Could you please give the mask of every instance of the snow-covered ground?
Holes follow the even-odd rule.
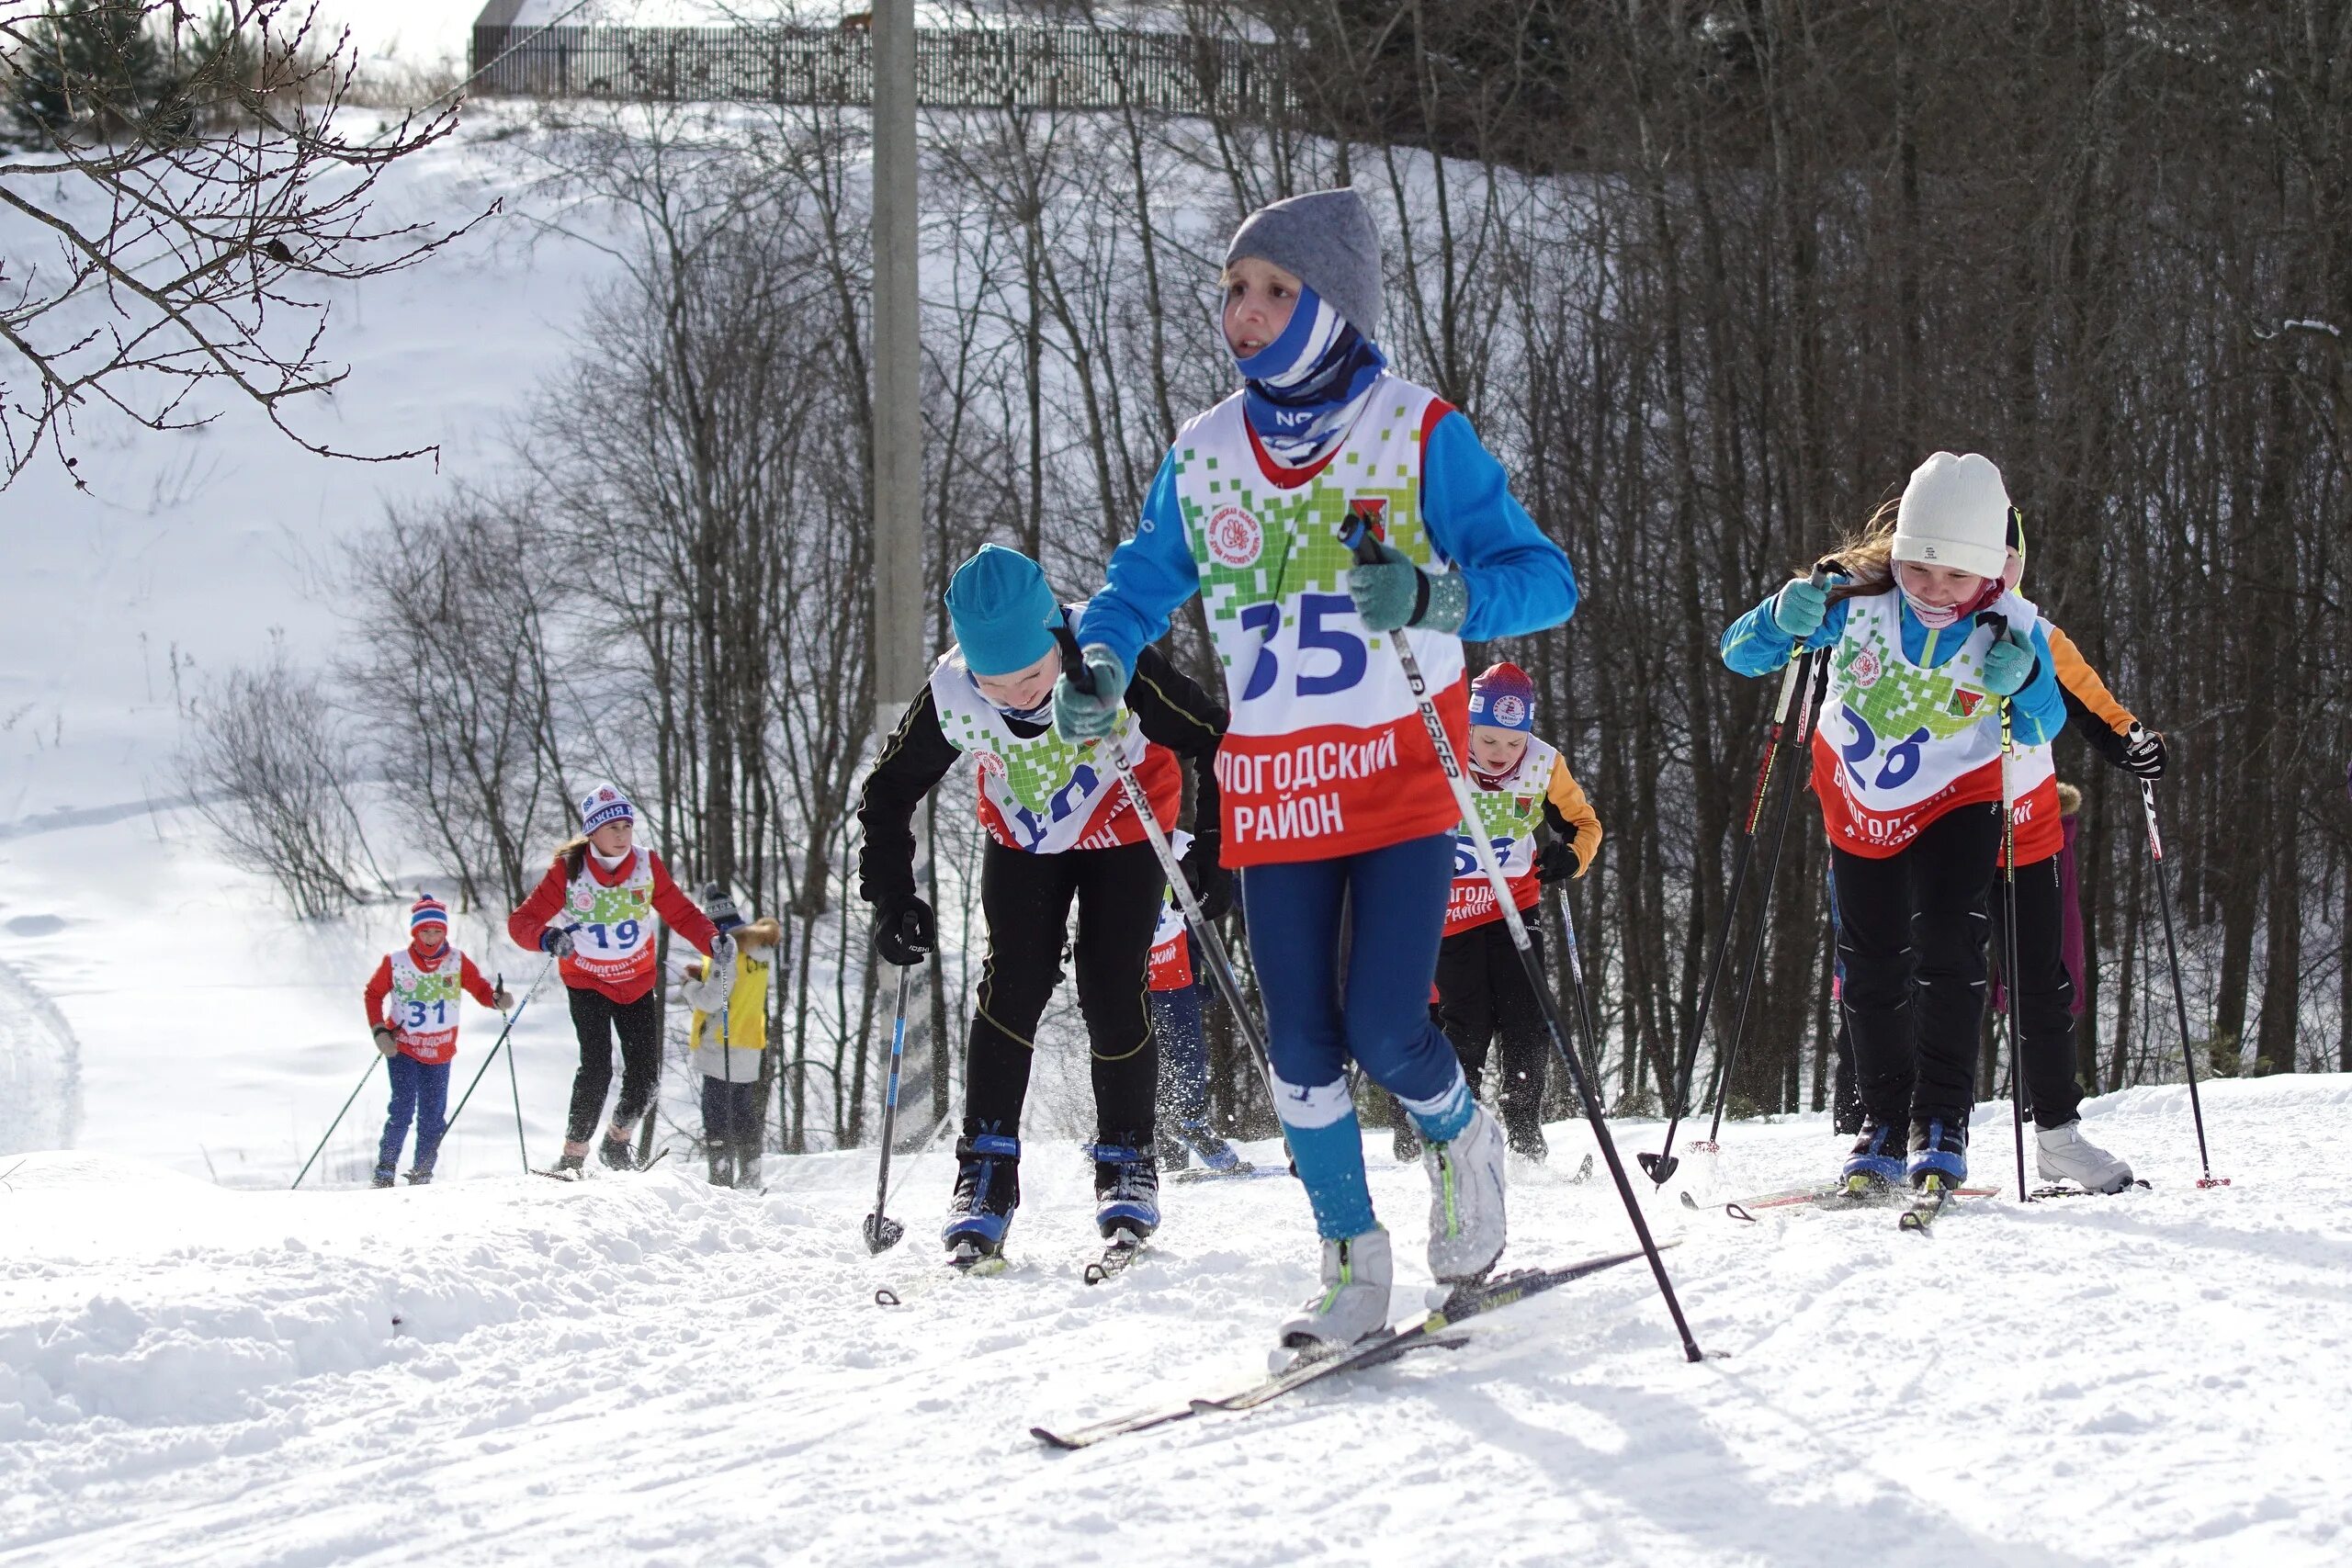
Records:
[[[2092,1103],[2092,1121],[2156,1186],[2112,1200],[1971,1202],[1924,1238],[1899,1234],[1890,1214],[1788,1212],[1752,1225],[1652,1201],[1706,1362],[1686,1365],[1645,1271],[1626,1267],[1478,1321],[1471,1347],[1373,1371],[1242,1417],[1212,1416],[1069,1455],[1042,1450],[1029,1425],[1078,1422],[1251,1379],[1274,1317],[1312,1285],[1305,1203],[1286,1179],[1171,1188],[1160,1241],[1120,1280],[1088,1288],[1085,1168],[1069,1145],[1033,1147],[1010,1272],[992,1281],[946,1277],[930,1240],[948,1175],[944,1154],[912,1158],[893,1205],[909,1240],[875,1260],[857,1238],[873,1168],[865,1156],[771,1159],[768,1197],[710,1190],[679,1165],[574,1187],[514,1175],[393,1192],[236,1192],[117,1157],[49,1154],[0,1170],[10,1249],[0,1326],[0,1557],[12,1563],[1522,1562],[1678,1564],[2331,1563],[2352,1558],[2352,1357],[2343,1304],[2352,1239],[2311,1155],[2341,1140],[2352,1080],[2284,1077],[2212,1085],[2206,1104],[2223,1188],[2199,1191],[2183,1092],[2141,1089]],[[1515,1184],[1513,1262],[1560,1259],[1621,1246],[1628,1232],[1611,1191],[1540,1173]],[[1706,1196],[1774,1187],[1823,1171],[1838,1149],[1819,1118],[1736,1130]],[[1374,1191],[1400,1241],[1399,1315],[1416,1309],[1426,1194],[1419,1172],[1375,1156]],[[2006,1111],[1980,1114],[1979,1179],[2007,1178]],[[1555,1127],[1555,1160],[1566,1169],[1588,1140]],[[1625,1127],[1628,1146],[1655,1146],[1655,1127]]]

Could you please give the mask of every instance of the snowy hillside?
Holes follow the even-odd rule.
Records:
[[[678,1166],[571,1187],[515,1176],[387,1193],[234,1193],[117,1157],[42,1155],[0,1171],[12,1247],[0,1337],[0,1558],[11,1563],[647,1562],[1621,1562],[1651,1564],[2330,1563],[2351,1554],[2352,1364],[2342,1306],[2352,1241],[2308,1161],[2352,1115],[2352,1080],[2278,1077],[2213,1085],[2206,1104],[2225,1188],[2199,1191],[2182,1091],[2142,1089],[2090,1104],[2090,1120],[2157,1185],[2112,1200],[1974,1202],[1916,1238],[1883,1213],[1787,1213],[1751,1225],[1654,1201],[1707,1363],[1686,1366],[1644,1272],[1624,1268],[1480,1320],[1471,1347],[1369,1372],[1245,1416],[1211,1416],[1072,1455],[1046,1452],[1025,1432],[1249,1382],[1274,1317],[1312,1284],[1305,1205],[1287,1179],[1172,1189],[1161,1242],[1121,1279],[1088,1288],[1084,1168],[1068,1146],[1035,1150],[1006,1277],[947,1278],[929,1240],[948,1179],[944,1154],[913,1158],[892,1206],[910,1239],[875,1261],[857,1240],[873,1168],[864,1156],[772,1160],[769,1197],[712,1191]],[[1517,1186],[1511,1264],[1566,1258],[1622,1245],[1626,1225],[1606,1186],[1539,1175]],[[1824,1124],[1736,1129],[1711,1198],[1819,1174],[1836,1156]],[[1425,1190],[1419,1171],[1375,1158],[1374,1192],[1400,1241],[1399,1314],[1417,1309]],[[1978,1177],[2007,1180],[2007,1113],[1980,1114]],[[1582,1134],[1555,1128],[1554,1149],[1573,1161]]]

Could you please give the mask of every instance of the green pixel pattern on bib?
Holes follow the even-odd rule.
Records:
[[[1177,490],[1206,615],[1219,640],[1221,664],[1233,663],[1221,635],[1234,629],[1246,608],[1307,592],[1344,592],[1352,555],[1337,536],[1352,499],[1377,499],[1385,503],[1384,530],[1386,540],[1425,569],[1433,562],[1433,550],[1418,507],[1419,482],[1403,463],[1386,474],[1371,471],[1359,446],[1359,434],[1375,449],[1388,447],[1398,428],[1414,416],[1407,404],[1396,401],[1385,410],[1385,422],[1353,431],[1327,467],[1306,484],[1288,491],[1272,484],[1252,463],[1243,472],[1218,473],[1216,457],[1187,445],[1177,447],[1171,457],[1175,478],[1191,476],[1207,500],[1196,502],[1187,484]],[[1228,504],[1245,512],[1262,533],[1255,559],[1233,567],[1218,559],[1211,548],[1210,522]],[[1383,420],[1382,410],[1367,409],[1361,421]]]
[[[1898,647],[1890,647],[1881,620],[1871,616],[1859,636],[1850,632],[1842,641],[1838,660],[1844,704],[1862,717],[1875,735],[1892,742],[1924,728],[1936,739],[1951,739],[1973,728],[1990,712],[1992,700],[1981,686],[1953,678],[1952,671],[1970,678],[1978,676],[1980,659],[1964,649],[1938,669],[1923,669],[1909,662]],[[1878,672],[1867,686],[1857,672],[1868,671],[1874,662]]]
[[[428,1004],[446,1001],[454,1003],[461,998],[461,977],[456,965],[447,970],[430,973],[415,971],[413,986],[401,992],[401,999]]]
[[[1542,814],[1541,795],[1519,795],[1504,791],[1477,791],[1473,797],[1484,834],[1490,839],[1522,837],[1531,832]]]
[[[1043,815],[1049,812],[1054,796],[1069,786],[1088,755],[1086,750],[1064,739],[1050,727],[1038,736],[1025,740],[993,732],[962,712],[942,712],[943,733],[959,751],[997,755],[1005,765],[1001,776],[1014,799],[1027,810]],[[1123,713],[1117,732],[1107,744],[1123,744],[1128,717]]]

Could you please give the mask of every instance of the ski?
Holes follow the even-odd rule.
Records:
[[[1853,1188],[1840,1182],[1766,1192],[1717,1204],[1702,1205],[1686,1190],[1679,1195],[1684,1207],[1695,1211],[1719,1206],[1730,1218],[1750,1222],[1757,1220],[1756,1211],[1805,1205],[1834,1210],[1891,1206],[1909,1196],[1904,1190],[1893,1187]],[[1954,1189],[1950,1195],[1973,1197],[1996,1196],[1997,1187]]]
[[[2117,1196],[2134,1190],[2148,1190],[2151,1184],[2144,1179],[2135,1179],[2112,1193],[2101,1193],[2079,1187],[2048,1186],[2032,1190],[2028,1196],[2036,1201],[2046,1199]]]
[[[1083,1273],[1084,1282],[1091,1286],[1100,1284],[1123,1272],[1144,1249],[1147,1238],[1123,1228],[1104,1247],[1099,1258],[1087,1263]]]
[[[1969,1190],[1946,1187],[1940,1175],[1930,1173],[1925,1179],[1923,1189],[1898,1218],[1898,1229],[1907,1233],[1925,1234],[1954,1196],[1965,1194]]]
[[[585,1168],[567,1169],[557,1168],[530,1168],[531,1174],[566,1182],[580,1182],[587,1179]],[[659,1165],[670,1153],[666,1145],[645,1166],[626,1171],[614,1170],[615,1175],[642,1174]]]
[[[1216,1181],[1250,1179],[1289,1176],[1287,1167],[1258,1167],[1245,1163],[1232,1170],[1215,1170],[1203,1167],[1192,1167],[1168,1174],[1163,1179],[1171,1184],[1194,1184]]]
[[[876,1287],[872,1298],[876,1305],[889,1307],[901,1306],[910,1296],[919,1296],[944,1284],[966,1278],[992,1278],[1005,1273],[1011,1262],[1001,1251],[967,1253],[960,1247],[948,1256],[942,1269],[927,1272],[901,1288]]]
[[[1283,1371],[1225,1396],[1195,1398],[1061,1432],[1041,1426],[1032,1427],[1031,1435],[1050,1448],[1065,1450],[1081,1450],[1113,1438],[1215,1412],[1238,1413],[1252,1410],[1296,1390],[1334,1376],[1382,1365],[1422,1349],[1459,1348],[1467,1337],[1447,1331],[1462,1322],[1611,1268],[1644,1258],[1639,1249],[1600,1256],[1557,1268],[1517,1270],[1451,1291],[1439,1306],[1402,1329],[1388,1330],[1340,1353],[1305,1357]]]

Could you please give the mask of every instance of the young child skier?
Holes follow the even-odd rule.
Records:
[[[1503,1078],[1499,1100],[1510,1149],[1539,1163],[1547,1154],[1540,1111],[1551,1049],[1543,1012],[1467,836],[1475,830],[1489,840],[1521,912],[1534,911],[1544,884],[1586,874],[1603,837],[1600,820],[1556,749],[1533,736],[1534,683],[1519,666],[1506,661],[1494,664],[1472,683],[1468,710],[1470,743],[1466,761],[1481,820],[1458,825],[1454,873],[1436,972],[1439,1016],[1476,1095],[1492,1046],[1499,1042]],[[1526,922],[1539,959],[1544,946],[1542,926],[1532,918]],[[1554,837],[1538,848],[1538,828],[1548,826]]]
[[[632,1138],[638,1117],[648,1111],[658,1084],[662,1044],[654,917],[730,972],[736,956],[734,938],[721,934],[676,886],[658,854],[634,844],[635,807],[628,795],[611,782],[589,787],[580,801],[581,836],[560,847],[547,874],[509,919],[509,933],[517,945],[556,955],[582,1055],[569,1109],[566,1143],[554,1174],[578,1178],[611,1085],[613,1038],[618,1036],[623,1063],[621,1092],[598,1154],[604,1165],[618,1170],[637,1168]]]
[[[1187,922],[1171,889],[1163,901],[1148,959],[1149,1010],[1159,1058],[1159,1106],[1163,1118],[1174,1123],[1178,1136],[1166,1145],[1160,1159],[1164,1169],[1183,1168],[1196,1153],[1206,1171],[1222,1174],[1237,1174],[1249,1168],[1211,1123],[1208,1052],[1204,1031],[1202,987],[1195,970]],[[1204,902],[1203,914],[1214,922],[1230,908],[1229,891],[1212,906]],[[1181,829],[1170,835],[1171,848],[1182,859],[1193,837]]]
[[[1391,374],[1378,346],[1382,278],[1378,234],[1363,200],[1345,188],[1304,194],[1262,209],[1241,223],[1226,254],[1222,328],[1243,388],[1183,427],[1154,479],[1136,536],[1116,548],[1081,637],[1093,690],[1065,678],[1053,697],[1057,729],[1076,740],[1112,735],[1128,671],[1185,600],[1201,592],[1234,712],[1218,763],[1227,859],[1239,866],[1251,952],[1264,997],[1278,1111],[1322,1241],[1321,1292],[1280,1325],[1274,1359],[1350,1345],[1386,1325],[1393,1271],[1388,1234],[1374,1217],[1345,1067],[1351,1056],[1404,1103],[1428,1142],[1424,1166],[1432,1190],[1428,1262],[1440,1280],[1472,1280],[1489,1270],[1505,1247],[1503,1133],[1477,1103],[1427,1007],[1453,870],[1457,806],[1388,637],[1407,637],[1457,756],[1467,745],[1462,641],[1518,635],[1562,624],[1577,603],[1567,558],[1534,526],[1464,418],[1431,392]],[[1351,515],[1373,525],[1381,559],[1359,566],[1339,535]]]
[[[430,1183],[446,1125],[447,1089],[459,1029],[460,992],[503,1012],[514,1004],[508,992],[487,982],[472,961],[447,943],[448,918],[446,906],[429,895],[421,895],[410,910],[409,945],[384,956],[364,988],[364,1000],[375,1045],[386,1058],[391,1096],[371,1186],[392,1188],[400,1152],[413,1120],[416,1131],[415,1157],[407,1178],[412,1186]]]
[[[678,965],[681,991],[690,1007],[689,1048],[700,1068],[704,1139],[711,1186],[759,1188],[763,1141],[763,1061],[766,1041],[768,991],[775,951],[781,940],[781,925],[771,918],[745,923],[725,885],[713,881],[702,888],[702,909],[719,933],[732,937],[738,946],[731,974],[707,956],[690,956]]]
[[[2013,767],[2018,865],[2055,855],[2061,835],[2050,746],[2066,717],[2040,613],[2010,586],[2008,548],[2015,513],[1997,468],[1983,456],[1937,452],[1914,471],[1900,499],[1836,553],[1846,577],[1825,591],[1798,577],[1733,624],[1723,636],[1722,655],[1735,671],[1758,676],[1781,668],[1800,647],[1830,649],[1826,694],[1813,740],[1813,782],[1828,836],[1839,921],[1840,1004],[1853,1043],[1864,1123],[1842,1172],[1851,1185],[1963,1183],[1986,970],[1986,908],[2002,838],[2003,767]],[[2004,764],[2000,714],[2008,704],[2017,755]]]
[[[957,1268],[1000,1255],[1019,1196],[1020,1131],[1038,1022],[1057,984],[1072,902],[1078,906],[1073,958],[1080,1007],[1091,1043],[1098,1139],[1092,1146],[1099,1230],[1140,1241],[1159,1224],[1154,1136],[1158,1058],[1145,1000],[1147,961],[1166,882],[1115,771],[1055,734],[1048,711],[1060,659],[1054,628],[1087,626],[1092,609],[1057,602],[1040,567],[1021,552],[988,544],[956,570],[945,597],[955,637],[865,781],[857,813],[865,836],[859,861],[860,895],[875,908],[874,943],[886,963],[920,964],[935,942],[934,913],[914,889],[912,817],[917,807],[963,755],[978,761],[978,814],[985,831],[980,891],[989,945],[970,1027],[959,1169],[943,1239]],[[1204,903],[1229,898],[1220,858],[1214,760],[1226,725],[1223,709],[1157,652],[1148,652],[1114,687],[1134,707],[1138,724],[1119,740],[1163,828],[1172,827],[1182,800],[1181,755],[1193,767],[1201,824],[1182,867]]]

